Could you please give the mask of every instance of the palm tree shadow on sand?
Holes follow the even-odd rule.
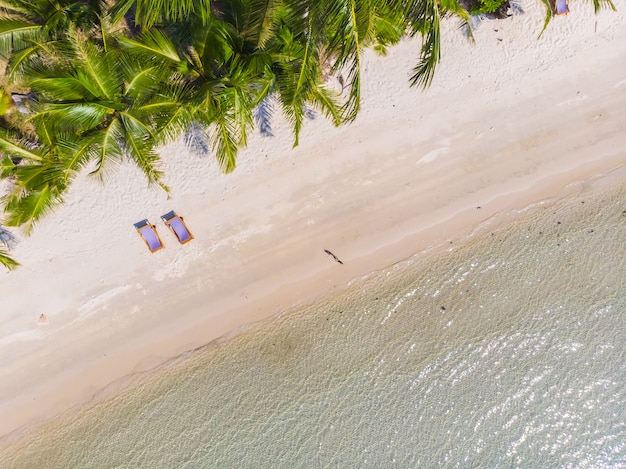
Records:
[[[0,225],[0,243],[4,244],[7,250],[11,251],[16,247],[19,241],[15,235],[5,228]]]
[[[254,109],[253,116],[255,124],[261,135],[265,137],[273,137],[274,135],[272,128],[272,122],[274,113],[276,97],[272,95],[268,95],[260,101],[256,108]],[[314,120],[318,117],[316,111],[308,107],[304,107],[304,116],[309,120]]]

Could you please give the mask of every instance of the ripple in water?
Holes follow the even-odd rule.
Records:
[[[3,467],[165,467],[626,467],[626,235],[625,190],[584,193],[539,209],[505,228],[480,237],[463,246],[422,256],[377,275],[324,302],[266,323],[222,344],[208,347],[147,376],[112,400],[66,415],[5,450]]]

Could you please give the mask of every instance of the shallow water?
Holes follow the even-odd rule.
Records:
[[[194,352],[145,377],[113,399],[62,416],[4,451],[1,466],[22,468],[137,467],[161,468],[240,467],[626,467],[626,186],[619,189],[595,189],[540,208],[519,217],[514,223],[458,246],[448,246],[379,273],[324,302],[267,322],[229,341]]]

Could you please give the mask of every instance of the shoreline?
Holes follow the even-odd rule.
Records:
[[[441,243],[463,241],[487,222],[497,226],[518,212],[570,190],[577,181],[586,184],[626,165],[626,64],[626,21],[610,11],[600,16],[600,36],[581,22],[597,18],[586,13],[574,23],[553,22],[544,36],[549,45],[514,43],[527,21],[537,21],[538,13],[531,9],[528,17],[503,23],[498,34],[507,38],[510,64],[499,64],[505,70],[473,68],[474,79],[459,84],[457,66],[471,68],[476,54],[485,59],[503,48],[492,38],[494,31],[478,30],[477,39],[484,42],[472,49],[455,36],[450,38],[452,50],[443,60],[432,88],[422,93],[408,88],[406,77],[413,60],[411,43],[402,43],[386,59],[367,54],[362,115],[350,126],[337,129],[319,120],[306,123],[299,147],[291,151],[291,137],[281,121],[279,136],[268,140],[256,136],[240,157],[240,167],[230,176],[220,176],[210,158],[194,156],[178,142],[163,150],[171,197],[146,187],[137,171],[128,165],[118,168],[120,182],[103,186],[82,175],[73,186],[66,204],[42,222],[30,239],[23,239],[15,252],[23,266],[12,274],[0,275],[3,326],[0,330],[0,414],[0,448],[23,435],[30,427],[68,409],[118,392],[133,374],[144,372],[190,351],[228,338],[247,327],[338,291],[355,281]],[[176,245],[161,223],[158,227],[167,248],[151,256],[132,228],[132,223],[147,216],[156,225],[158,215],[174,208],[184,218],[197,239],[184,246]],[[501,92],[509,73],[515,93],[494,96],[494,89]],[[323,252],[328,248],[345,262],[339,266]],[[49,325],[37,326],[39,314],[49,317]],[[534,69],[527,69],[537,54],[544,54]],[[584,29],[577,31],[559,30],[565,24]],[[527,80],[538,73],[541,85]],[[613,48],[606,45],[605,37],[611,33]],[[566,33],[573,43],[561,44]],[[381,90],[381,79],[390,84]],[[37,296],[28,291],[35,284]]]
[[[262,314],[251,321],[240,324],[235,328],[222,324],[224,333],[208,339],[197,329],[217,325],[214,319],[200,319],[181,334],[171,337],[169,328],[157,337],[157,330],[149,330],[143,346],[102,362],[96,370],[90,372],[86,369],[75,369],[67,376],[61,376],[57,390],[52,382],[45,383],[47,390],[51,395],[37,405],[24,402],[24,408],[17,407],[19,415],[13,416],[10,411],[3,411],[15,428],[0,437],[0,449],[9,446],[25,437],[32,429],[48,423],[57,415],[73,411],[83,406],[90,406],[111,398],[131,386],[146,373],[157,373],[188,355],[208,347],[217,346],[258,325],[323,300],[394,266],[415,260],[421,256],[435,254],[446,249],[453,249],[487,233],[507,226],[523,215],[534,213],[581,192],[613,189],[626,179],[626,154],[622,165],[600,173],[587,173],[587,178],[570,180],[559,188],[555,193],[533,192],[526,205],[508,208],[495,213],[475,226],[466,225],[467,231],[456,234],[455,242],[441,241],[437,244],[428,244],[420,251],[368,272],[337,287],[319,290],[317,295],[284,307],[285,301],[284,289],[292,288],[297,292],[314,284],[321,288],[325,278],[309,278],[285,286],[277,292],[255,300],[254,305],[257,310],[274,311],[268,315]],[[58,400],[65,392],[59,388],[70,381],[88,383],[84,395],[72,395],[73,403]],[[235,316],[251,319],[249,306],[226,311]],[[390,250],[400,256],[404,255],[403,242],[383,247],[382,251]],[[33,417],[30,422],[18,426],[14,423],[23,421],[27,405]],[[143,357],[137,366],[130,368],[128,364],[128,356]],[[158,352],[163,349],[177,351],[173,354],[162,355]],[[63,407],[61,411],[45,412],[58,406]],[[372,255],[365,256],[365,264],[372,260]],[[204,305],[196,304],[194,309],[203,310]],[[95,387],[99,387],[94,393],[88,392]],[[93,384],[110,380],[107,384]],[[181,347],[181,343],[190,344]]]

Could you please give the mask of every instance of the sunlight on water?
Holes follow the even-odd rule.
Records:
[[[3,467],[153,467],[379,467],[626,467],[626,190],[583,193],[556,204],[547,204],[510,225],[461,245],[418,257],[375,276],[324,302],[266,323],[223,344],[211,346],[187,356],[146,377],[114,399],[64,416],[8,449],[3,456]]]

